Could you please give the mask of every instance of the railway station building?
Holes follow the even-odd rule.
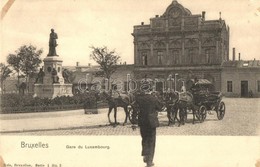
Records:
[[[214,84],[217,90],[221,90],[221,77],[222,63],[229,60],[229,29],[224,20],[220,17],[215,20],[206,20],[206,13],[204,11],[200,14],[192,14],[190,10],[186,8],[174,0],[167,8],[161,16],[157,15],[151,19],[149,24],[143,24],[134,26],[134,30],[132,34],[134,38],[134,72],[135,78],[140,79],[146,77],[153,79],[165,81],[173,76],[178,81],[173,83],[178,88],[180,88],[183,80],[187,80],[192,76],[208,80]],[[160,90],[164,89],[163,83],[158,81],[156,88]]]

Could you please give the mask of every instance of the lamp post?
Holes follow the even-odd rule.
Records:
[[[175,92],[176,90],[176,86],[177,82],[175,81],[177,81],[176,76],[177,78],[178,73],[175,73],[174,78],[175,86],[174,84],[175,88]]]
[[[86,90],[89,90],[90,81],[89,78],[89,73],[87,73],[86,76]]]
[[[170,74],[167,79],[170,83],[170,91],[172,88],[172,75]]]
[[[156,91],[156,88],[158,91],[157,87],[157,83],[159,82],[159,79],[155,78],[154,81],[153,87],[153,91]]]
[[[127,74],[127,88],[126,92],[129,92],[130,90],[130,74]]]

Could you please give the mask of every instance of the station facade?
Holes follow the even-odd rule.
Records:
[[[229,28],[221,17],[215,20],[206,20],[206,12],[202,12],[202,14],[192,14],[189,9],[186,8],[174,0],[167,8],[165,12],[161,16],[157,15],[150,19],[150,24],[143,24],[134,26],[134,30],[132,34],[134,38],[134,63],[135,67],[134,74],[136,78],[140,79],[146,77],[159,80],[166,80],[173,75],[176,80],[177,87],[181,87],[178,84],[182,84],[181,80],[187,80],[191,75],[200,78],[207,79],[213,83],[219,91],[221,88],[221,64],[224,62],[229,60]],[[162,84],[157,86],[162,86]]]

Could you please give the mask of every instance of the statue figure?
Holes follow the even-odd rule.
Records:
[[[45,72],[44,74],[43,68],[40,68],[40,70],[37,76],[35,83],[43,83],[43,77],[45,76]]]
[[[62,71],[62,75],[64,79],[65,84],[66,83],[71,83],[70,79],[69,78],[69,73],[67,69],[65,69]]]
[[[51,31],[49,41],[49,51],[48,56],[57,56],[56,51],[56,46],[58,45],[56,41],[57,38],[58,40],[58,36],[57,33],[54,32],[54,29],[51,29]]]
[[[58,83],[59,82],[59,78],[58,78],[56,69],[54,68],[53,67],[52,74],[53,83]]]

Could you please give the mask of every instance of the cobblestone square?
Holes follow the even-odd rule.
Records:
[[[122,125],[125,116],[122,108],[118,108],[118,119],[119,125],[115,127],[108,124],[107,115],[107,109],[103,109],[99,110],[99,114],[86,115],[83,110],[78,111],[74,111],[46,113],[18,114],[8,115],[1,115],[2,128],[1,133],[11,135],[139,135],[139,128],[133,131],[129,122],[124,126]],[[259,115],[260,109],[260,99],[256,98],[224,98],[223,100],[226,105],[226,113],[223,120],[218,120],[215,111],[212,111],[212,114],[207,114],[207,117],[204,122],[200,123],[198,121],[194,124],[192,124],[192,115],[188,114],[188,119],[186,124],[179,127],[175,124],[175,125],[168,126],[168,120],[165,112],[160,112],[159,115],[160,126],[157,130],[157,135],[204,135],[237,136],[255,136],[260,134],[260,129],[259,125],[260,119]],[[15,128],[20,127],[20,131],[7,131],[11,127]],[[113,112],[110,116],[113,121]],[[3,128],[8,128],[4,130]]]

